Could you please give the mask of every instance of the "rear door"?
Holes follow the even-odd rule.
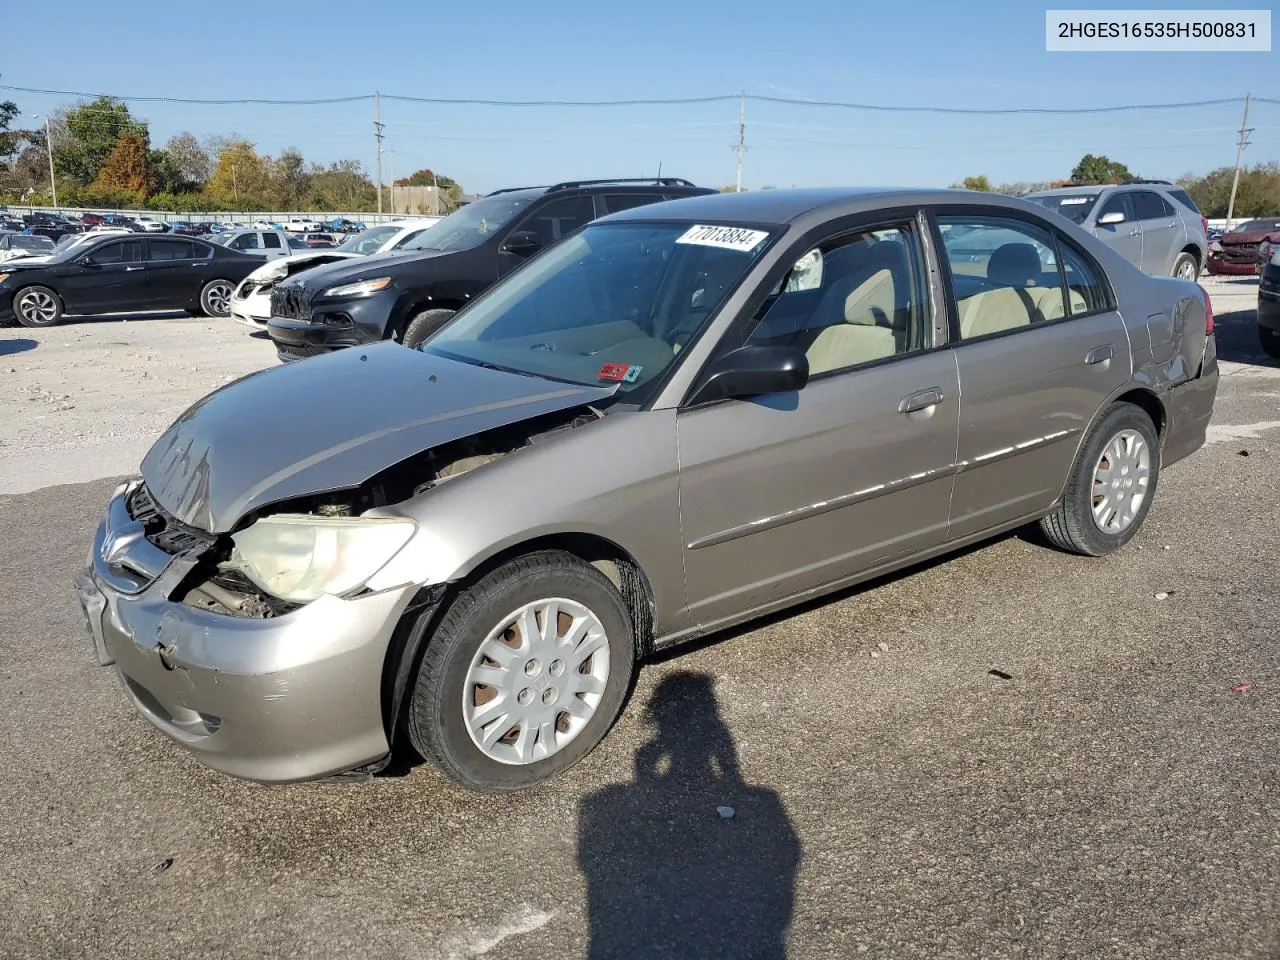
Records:
[[[284,237],[280,232],[272,231],[265,231],[260,235],[261,253],[268,259],[273,259],[290,255],[291,251]]]
[[[201,268],[208,261],[211,251],[206,245],[188,239],[172,238],[153,238],[148,240],[148,296],[157,308],[179,308],[195,300],[198,295],[203,275]]]
[[[1039,220],[1012,215],[1006,210],[975,208],[939,210],[934,217],[948,290],[951,341],[960,381],[959,439],[949,537],[956,540],[1044,513],[1059,496],[1084,433],[1109,397],[1130,379],[1132,361],[1127,333],[1100,266],[1058,232]],[[1001,239],[985,263],[952,259],[947,235],[960,236],[969,251],[981,246],[975,234],[982,232]]]
[[[1130,193],[1126,191],[1118,191],[1111,194],[1100,207],[1095,218],[1094,233],[1136,267],[1142,268],[1142,228],[1130,199]],[[1120,212],[1124,218],[1121,222],[1109,224],[1101,224],[1101,217]]]
[[[58,287],[68,313],[85,312],[101,313],[145,307],[147,281],[145,241],[140,238],[110,242],[96,246],[67,265]]]
[[[1181,221],[1173,205],[1154,190],[1133,191],[1132,201],[1142,232],[1142,270],[1150,275],[1171,276],[1173,261],[1182,248],[1184,234]]]

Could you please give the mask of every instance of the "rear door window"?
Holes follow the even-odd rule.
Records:
[[[1198,215],[1202,215],[1202,212],[1196,203],[1186,191],[1179,189],[1168,190],[1169,195],[1192,211]]]
[[[281,249],[281,238],[275,233],[266,233],[262,235],[263,246],[268,249]]]
[[[1134,192],[1132,196],[1137,220],[1164,220],[1174,216],[1174,211],[1171,205],[1155,192],[1143,190]]]
[[[193,246],[189,241],[173,240],[151,240],[150,246],[149,260],[156,261],[188,260],[194,259]]]

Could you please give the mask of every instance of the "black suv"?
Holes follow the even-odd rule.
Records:
[[[671,199],[716,192],[679,178],[573,181],[550,186],[500,190],[457,210],[394,252],[340,261],[306,270],[280,283],[273,291],[268,331],[282,360],[294,360],[346,347],[391,339],[416,347],[467,302],[548,246],[596,218],[630,208]]]

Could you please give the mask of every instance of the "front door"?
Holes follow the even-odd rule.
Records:
[[[524,263],[529,258],[595,218],[594,200],[590,195],[564,198],[538,205],[515,223],[507,235],[508,242],[518,235],[531,241],[530,245],[519,247],[520,252],[511,252],[505,249],[500,253],[498,271],[500,278]]]
[[[60,288],[67,313],[104,313],[137,308],[146,298],[146,281],[145,242],[141,237],[104,243],[91,249],[65,266]]]
[[[836,238],[801,253],[765,315],[745,335],[745,344],[799,346],[810,359],[809,384],[793,394],[723,402],[680,411],[677,420],[688,623],[709,627],[734,615],[798,597],[886,562],[945,541],[956,446],[959,395],[955,361],[949,350],[933,348],[933,326],[919,237],[910,222]]]
[[[1138,219],[1128,192],[1115,192],[1107,199],[1096,215],[1094,233],[1117,252],[1136,267],[1141,268],[1143,244],[1142,225]],[[1104,215],[1121,213],[1124,219],[1118,223],[1102,224],[1098,222]]]
[[[1083,436],[1108,397],[1130,379],[1131,357],[1127,333],[1096,264],[1062,236],[1029,221],[1011,218],[998,209],[989,216],[938,216],[937,224],[951,289],[952,335],[961,391],[958,456],[949,537],[959,539],[1046,511],[1061,493]],[[972,237],[979,232],[1000,240],[985,264],[951,258],[949,235]]]

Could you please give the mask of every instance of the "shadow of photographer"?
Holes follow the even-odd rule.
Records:
[[[634,781],[608,787],[583,799],[579,812],[579,864],[587,879],[590,937],[589,960],[613,958],[783,958],[793,906],[795,877],[801,854],[800,842],[776,792],[742,781],[735,745],[720,715],[710,676],[682,671],[660,681],[646,713],[658,730],[637,752]]]

